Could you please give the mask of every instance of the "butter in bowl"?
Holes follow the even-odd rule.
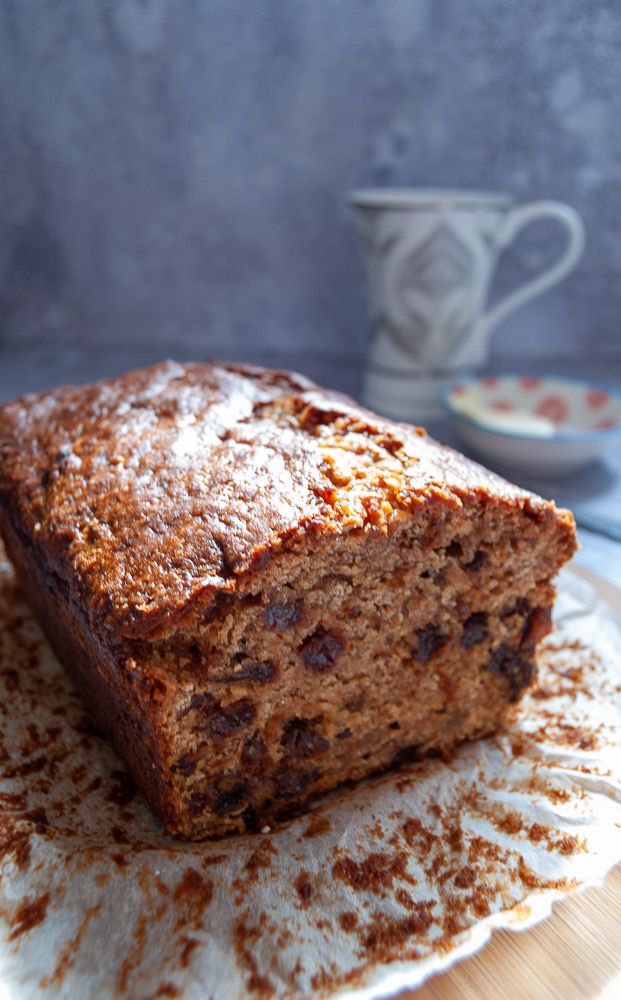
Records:
[[[568,476],[601,457],[610,446],[621,438],[621,398],[601,388],[580,380],[557,377],[503,375],[459,379],[442,394],[442,405],[451,417],[462,440],[485,461],[505,472],[547,477]]]

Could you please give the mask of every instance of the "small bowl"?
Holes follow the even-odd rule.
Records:
[[[557,377],[550,378],[504,375],[461,379],[445,390],[441,398],[444,407],[454,420],[458,433],[472,449],[504,471],[511,470],[546,478],[571,474],[600,457],[621,434],[621,398],[583,381]]]

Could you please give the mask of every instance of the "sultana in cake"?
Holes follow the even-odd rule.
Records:
[[[249,367],[168,362],[111,380],[24,397],[0,407],[0,527],[24,589],[54,648],[152,807],[172,833],[193,839],[256,828],[299,810],[321,792],[495,731],[533,676],[537,643],[550,629],[554,574],[576,549],[573,517],[431,440],[424,431],[378,417],[338,394],[323,391],[300,375]]]

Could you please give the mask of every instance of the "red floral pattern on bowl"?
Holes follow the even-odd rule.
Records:
[[[519,411],[546,417],[554,423],[558,432],[580,433],[621,428],[621,401],[615,396],[601,389],[577,380],[544,378],[537,376],[486,376],[479,379],[466,379],[455,384],[445,399],[450,410],[450,398],[465,395],[477,390],[482,407],[504,412]]]
[[[566,474],[599,457],[609,445],[621,438],[621,398],[589,383],[574,379],[508,375],[465,379],[456,384],[441,397],[445,408],[454,419],[460,435],[474,450],[506,471],[512,467],[538,475]]]
[[[561,396],[557,394],[550,394],[542,399],[539,403],[534,412],[540,416],[546,417],[556,424],[561,424],[568,419],[570,409],[567,401]]]

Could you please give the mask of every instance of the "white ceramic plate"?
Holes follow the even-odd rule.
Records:
[[[600,457],[611,444],[621,436],[621,398],[589,383],[569,378],[504,375],[461,379],[443,393],[442,403],[455,422],[457,430],[464,441],[483,457],[506,470],[510,469],[537,476],[567,475]]]

